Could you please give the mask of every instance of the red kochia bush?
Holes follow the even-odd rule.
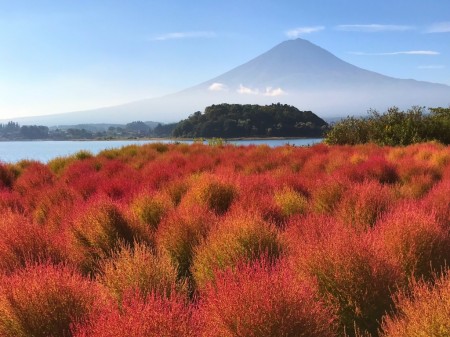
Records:
[[[378,227],[375,232],[377,245],[383,249],[392,261],[400,267],[406,277],[427,278],[431,277],[433,271],[439,272],[444,266],[448,265],[450,258],[450,233],[446,227],[442,226],[436,218],[435,214],[423,209],[420,204],[410,203],[397,208],[380,220]]]
[[[91,313],[97,310],[102,306],[105,299],[99,287],[92,282],[86,279],[68,267],[43,264],[45,265],[30,266],[8,277],[3,276],[0,282],[0,335],[6,337],[24,337],[33,336],[37,337],[60,336],[71,336],[70,328],[73,323],[83,321]]]
[[[336,222],[331,218],[318,218],[311,217],[297,223],[291,223],[286,233],[289,248],[291,252],[290,258],[300,275],[316,278],[321,296],[329,303],[337,307],[337,313],[340,321],[341,333],[345,332],[350,336],[355,336],[357,331],[375,334],[379,326],[380,319],[392,306],[391,291],[396,289],[397,284],[400,279],[400,274],[395,267],[375,248],[370,236],[366,234],[361,234],[354,230]]]
[[[124,293],[130,290],[144,296],[152,293],[164,295],[174,290],[180,290],[185,286],[181,282],[177,284],[177,271],[173,266],[168,259],[163,259],[153,253],[149,247],[143,244],[136,243],[133,249],[126,246],[121,246],[120,251],[116,253],[110,258],[102,261],[100,275],[98,279],[109,291],[113,297],[121,304]]]
[[[38,162],[32,162],[27,165],[14,183],[14,188],[22,197],[22,203],[25,207],[26,211],[33,211],[35,206],[44,190],[52,186],[54,182],[55,178],[48,166]]]
[[[92,316],[88,323],[80,324],[74,328],[74,337],[117,337],[121,336],[132,337],[164,336],[165,337],[181,337],[190,336],[195,337],[199,336],[195,322],[192,313],[192,307],[186,304],[185,299],[173,293],[170,298],[161,297],[153,295],[149,295],[144,299],[136,295],[130,295],[124,300],[120,309],[116,306],[110,306],[106,307],[99,313]]]
[[[398,174],[397,169],[394,164],[390,163],[384,158],[381,156],[374,156],[369,158],[365,161],[354,165],[343,170],[344,175],[350,180],[354,182],[362,182],[366,180],[373,180],[383,184],[391,184],[397,182],[399,178]]]
[[[375,181],[367,181],[357,184],[352,184],[349,189],[344,195],[335,212],[336,216],[346,224],[360,230],[365,230],[374,226],[376,222],[394,203],[394,194],[388,185],[383,185]]]
[[[259,215],[250,212],[246,213],[242,211],[234,214],[230,214],[223,222],[218,224],[210,233],[206,240],[200,245],[195,250],[192,268],[192,273],[198,287],[202,288],[205,284],[214,279],[216,271],[235,267],[242,261],[251,262],[249,261],[257,260],[264,255],[271,260],[275,260],[282,254],[283,246],[276,229],[270,224],[264,221]]]
[[[243,265],[235,270],[228,269],[218,275],[214,283],[209,284],[205,290],[199,305],[199,314],[203,329],[200,335],[213,337],[230,336],[262,337],[269,336],[315,336],[320,337],[337,336],[336,317],[332,310],[326,307],[317,297],[316,289],[310,282],[298,280],[292,272],[285,266],[272,266],[265,261],[249,265]]]
[[[125,243],[132,246],[134,242],[134,233],[130,224],[124,216],[121,210],[115,203],[108,199],[100,198],[87,205],[86,209],[81,209],[81,212],[75,220],[70,232],[71,232],[72,253],[84,272],[92,272],[98,265],[99,260],[111,256],[120,243]]]
[[[411,291],[407,293],[401,293],[396,297],[397,315],[386,318],[382,326],[383,330],[382,336],[387,337],[425,336],[436,337],[448,337],[450,334],[450,278],[448,274],[438,279],[434,287],[422,282],[414,283]]]
[[[156,237],[156,242],[158,250],[164,255],[169,257],[173,264],[177,267],[179,276],[184,277],[191,276],[191,266],[193,258],[194,250],[200,243],[206,239],[210,229],[217,221],[217,216],[206,208],[195,205],[190,207],[180,207],[168,214],[167,218],[161,224],[158,229]]]
[[[198,177],[198,180],[194,181],[190,190],[186,196],[189,198],[187,202],[191,204],[199,204],[207,207],[219,215],[223,214],[227,211],[238,194],[236,186],[232,183],[220,177],[206,174]]]
[[[4,273],[10,273],[17,269],[24,268],[27,263],[36,263],[42,261],[48,261],[54,263],[59,263],[67,260],[67,255],[65,251],[64,244],[61,237],[50,231],[45,227],[29,222],[29,220],[23,216],[6,211],[2,215],[0,222],[0,271]]]
[[[1,163],[0,164],[0,190],[4,188],[9,188],[12,186],[14,178],[12,173],[5,164]]]

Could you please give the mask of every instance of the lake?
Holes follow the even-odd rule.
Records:
[[[118,148],[129,145],[135,144],[160,143],[174,143],[179,141],[166,139],[160,140],[123,140],[101,141],[26,141],[0,142],[0,162],[16,162],[25,159],[46,162],[56,157],[63,156],[68,156],[82,150],[86,150],[96,154],[105,149]],[[226,143],[237,145],[267,145],[271,147],[283,146],[287,144],[298,146],[306,146],[321,142],[323,139],[259,139],[255,140],[247,139],[245,140],[237,140],[229,141]],[[192,141],[181,141],[185,143],[192,143]]]

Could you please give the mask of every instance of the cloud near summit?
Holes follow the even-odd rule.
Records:
[[[150,39],[153,41],[163,41],[170,40],[183,39],[204,38],[213,38],[217,36],[216,32],[210,31],[191,31],[187,32],[173,32],[159,35],[152,38]]]
[[[320,31],[325,30],[325,26],[310,26],[306,27],[299,27],[289,30],[285,32],[285,35],[290,38],[296,38],[302,35],[309,34]]]
[[[279,87],[278,88],[266,87],[265,91],[261,92],[258,88],[254,89],[249,87],[245,87],[242,83],[237,91],[239,94],[250,95],[260,95],[272,97],[282,96],[287,95],[287,93]]]
[[[225,84],[216,82],[214,83],[212,83],[208,88],[209,91],[219,92],[222,91],[228,91],[228,87]]]
[[[366,32],[370,33],[374,32],[401,31],[406,31],[416,29],[412,26],[403,25],[383,24],[343,24],[335,26],[335,29],[340,31],[359,32]]]

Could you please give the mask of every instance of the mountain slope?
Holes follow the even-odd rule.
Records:
[[[388,107],[395,105],[401,108],[407,108],[413,105],[436,106],[446,106],[450,104],[450,86],[412,80],[396,79],[356,67],[338,58],[324,49],[302,39],[296,39],[283,42],[261,55],[244,64],[208,81],[180,92],[159,98],[138,101],[118,106],[26,119],[34,123],[50,125],[61,124],[94,123],[125,123],[135,120],[155,120],[165,122],[179,121],[211,104],[229,103],[252,104],[269,104],[279,102],[296,106],[299,110],[310,110],[324,118],[351,115],[363,115],[370,107],[383,111]]]

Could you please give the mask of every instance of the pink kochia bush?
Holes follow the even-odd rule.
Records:
[[[217,337],[222,336],[244,336],[253,337],[276,336],[337,336],[336,316],[332,308],[326,307],[319,298],[315,284],[310,281],[297,279],[295,273],[281,263],[277,265],[273,265],[263,260],[250,264],[243,264],[235,270],[228,269],[218,274],[216,280],[205,288],[203,297],[199,305],[199,315],[202,326],[201,336]]]
[[[42,163],[25,160],[10,164],[0,163],[0,336],[61,336],[66,337],[111,336],[309,336],[313,337],[448,336],[447,288],[450,258],[450,148],[436,143],[393,148],[373,145],[343,146],[316,145],[309,147],[284,147],[187,144],[155,144],[106,150],[96,155],[84,152]]]

